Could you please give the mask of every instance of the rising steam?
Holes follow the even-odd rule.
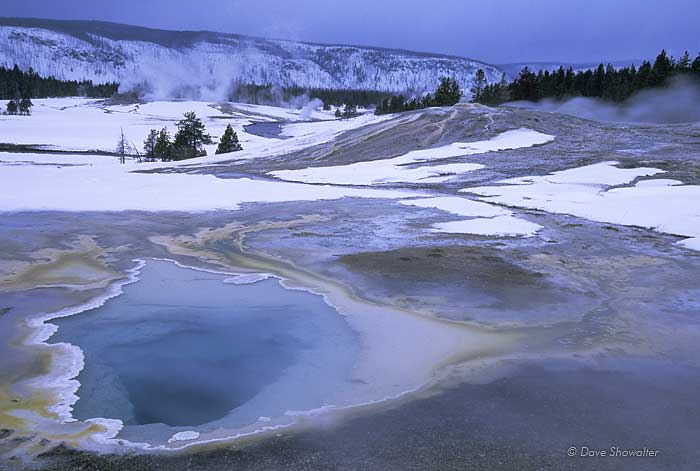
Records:
[[[507,106],[540,110],[570,115],[586,119],[607,122],[663,124],[674,124],[700,121],[700,84],[684,78],[676,78],[667,87],[643,90],[635,94],[623,103],[614,104],[593,98],[578,97],[563,101],[548,99],[537,102],[521,101],[508,103]]]

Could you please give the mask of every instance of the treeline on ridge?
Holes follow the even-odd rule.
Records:
[[[672,77],[687,77],[700,83],[700,54],[692,61],[687,51],[677,60],[669,56],[663,49],[652,63],[645,60],[638,68],[633,65],[616,69],[610,63],[606,66],[601,63],[596,69],[582,70],[575,72],[571,67],[565,70],[562,66],[556,71],[540,70],[536,73],[525,67],[514,81],[508,82],[504,75],[500,83],[485,85],[480,89],[472,90],[472,101],[490,105],[496,105],[509,101],[536,101],[546,98],[561,99],[575,97],[591,97],[613,102],[622,102],[640,90],[662,86]]]

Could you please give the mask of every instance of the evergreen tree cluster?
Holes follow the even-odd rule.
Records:
[[[6,114],[11,115],[22,115],[27,116],[31,115],[31,108],[33,105],[30,98],[24,98],[20,99],[12,99],[7,103],[6,108]]]
[[[537,74],[525,67],[514,81],[508,83],[504,76],[500,83],[485,86],[481,94],[475,101],[490,105],[495,105],[509,101],[527,100],[536,101],[545,98],[561,99],[578,96],[599,98],[607,101],[620,102],[625,100],[635,93],[643,89],[661,86],[670,78],[677,76],[686,76],[700,83],[700,54],[692,61],[687,51],[680,59],[676,60],[668,56],[665,50],[662,50],[653,63],[645,60],[638,68],[633,66],[616,69],[610,64],[606,66],[601,63],[596,69],[574,72],[572,68],[566,70],[562,67],[554,72],[540,70]]]
[[[11,69],[0,67],[0,99],[6,100],[26,98],[41,98],[75,96],[84,96],[94,98],[107,98],[117,93],[119,84],[115,83],[94,84],[91,80],[77,81],[69,81],[59,80],[53,77],[44,78],[31,69],[25,72],[16,65]]]
[[[213,143],[211,136],[206,133],[205,124],[192,112],[187,112],[177,124],[177,132],[172,140],[166,128],[159,130],[151,129],[143,145],[145,161],[164,161],[183,160],[207,155],[204,145]],[[226,128],[220,140],[216,154],[233,152],[243,150],[237,135],[230,124]]]
[[[443,77],[434,94],[427,94],[420,98],[415,97],[409,100],[402,95],[396,95],[389,98],[384,98],[376,107],[375,114],[379,115],[391,113],[395,113],[437,106],[451,106],[459,102],[462,96],[462,92],[456,80],[449,77]]]
[[[278,105],[283,102],[288,103],[301,96],[305,96],[311,99],[318,99],[322,101],[326,110],[333,106],[339,107],[348,104],[366,108],[381,102],[383,98],[390,97],[390,93],[371,90],[316,88],[290,87],[278,87],[271,84],[264,85],[252,84],[236,84],[229,96],[229,101],[265,105]]]
[[[155,129],[151,129],[144,143],[143,149],[144,151],[144,160],[150,162],[159,160],[162,161],[172,161],[174,154],[173,143],[166,127],[164,127],[159,131]]]
[[[346,103],[342,111],[340,107],[336,108],[335,115],[336,118],[345,118],[345,119],[354,117],[359,115],[356,105],[350,103]]]

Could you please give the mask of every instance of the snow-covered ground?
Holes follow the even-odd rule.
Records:
[[[330,139],[338,132],[360,126],[381,118],[366,114],[350,120],[334,120],[331,112],[314,109],[290,109],[265,106],[232,104],[224,109],[221,104],[196,101],[161,101],[128,105],[108,105],[100,100],[77,98],[35,99],[31,117],[0,115],[0,142],[37,146],[50,150],[113,152],[122,129],[127,139],[138,149],[142,150],[143,142],[151,129],[167,128],[172,137],[176,132],[176,124],[186,112],[194,111],[203,122],[215,141],[222,135],[226,125],[231,124],[236,131],[245,150],[234,155],[241,158],[270,149],[281,142],[246,133],[243,127],[254,122],[329,120],[313,134],[316,140]],[[214,158],[216,143],[206,147],[210,159]],[[294,141],[282,144],[287,147],[297,144],[308,145]]]
[[[530,146],[549,142],[553,137],[527,129],[510,130],[487,141],[453,144],[433,149],[416,150],[395,158],[335,167],[323,167],[304,170],[273,172],[275,176],[295,182],[243,179],[221,179],[214,176],[171,173],[134,173],[141,170],[184,165],[202,167],[233,159],[244,159],[280,154],[328,141],[341,132],[390,119],[390,115],[377,117],[367,113],[349,120],[335,120],[331,113],[312,109],[301,110],[244,104],[220,104],[192,101],[156,102],[128,105],[107,105],[101,100],[65,98],[36,100],[32,117],[1,116],[0,142],[40,146],[49,150],[72,151],[112,151],[121,129],[135,146],[140,147],[150,129],[166,127],[173,136],[176,123],[186,111],[194,111],[203,121],[209,132],[216,138],[230,122],[236,130],[244,147],[243,152],[214,156],[215,144],[208,146],[208,156],[179,162],[138,163],[132,159],[122,166],[114,156],[61,153],[0,153],[2,211],[40,210],[95,211],[141,210],[148,211],[201,211],[221,209],[234,210],[247,202],[309,201],[354,197],[402,199],[402,204],[439,209],[471,220],[434,224],[433,231],[502,236],[533,235],[541,227],[515,217],[509,210],[459,197],[404,199],[421,195],[407,192],[348,188],[343,185],[369,185],[381,183],[441,182],[457,174],[483,168],[481,164],[459,163],[411,168],[405,166],[460,156]],[[285,120],[282,132],[287,139],[266,138],[246,133],[244,127],[253,122],[268,122]],[[328,183],[324,187],[307,183]]]
[[[195,175],[180,173],[134,173],[142,167],[138,164],[120,165],[114,157],[99,156],[16,153],[0,153],[0,211],[45,210],[78,211],[113,211],[132,210],[155,211],[203,211],[220,209],[237,210],[242,203],[251,202],[313,201],[351,197],[374,198],[405,198],[416,194],[403,191],[360,189],[247,179],[223,179],[210,175]]]
[[[142,210],[147,211],[202,211],[220,209],[238,210],[240,203],[335,199],[344,197],[401,198],[413,195],[407,192],[359,189],[246,179],[222,179],[209,175],[192,175],[172,173],[134,173],[141,170],[182,165],[204,166],[227,160],[251,158],[285,152],[328,141],[341,132],[391,118],[387,116],[378,117],[368,114],[345,120],[332,119],[330,112],[311,110],[310,117],[319,121],[295,123],[289,139],[271,139],[246,133],[243,127],[253,122],[277,120],[301,121],[309,116],[309,110],[296,110],[263,106],[229,104],[224,113],[222,106],[204,102],[153,102],[144,104],[107,106],[101,101],[75,98],[36,100],[32,116],[0,116],[0,142],[40,146],[47,149],[65,151],[113,151],[121,128],[129,140],[139,147],[150,129],[168,128],[173,136],[176,123],[186,111],[195,111],[213,136],[219,136],[229,122],[235,128],[244,147],[244,151],[228,154],[214,155],[216,144],[208,146],[208,156],[179,162],[138,163],[132,159],[122,166],[114,156],[61,153],[0,153],[0,211],[38,210],[97,211]]]
[[[605,162],[597,164],[556,172],[550,175],[516,178],[500,181],[498,186],[468,188],[461,191],[481,195],[483,200],[516,207],[533,208],[555,213],[569,214],[591,220],[623,225],[646,227],[660,232],[689,237],[679,243],[690,249],[700,250],[700,185],[683,185],[680,181],[665,179],[635,181],[636,179],[661,174],[665,171],[654,168],[617,168],[617,162]],[[616,186],[634,184],[630,186],[616,187]]]

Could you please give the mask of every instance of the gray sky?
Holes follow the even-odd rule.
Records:
[[[119,22],[166,29],[201,29],[316,42],[370,45],[462,55],[494,63],[530,61],[591,61],[651,58],[663,47],[678,57],[687,48],[693,56],[700,51],[700,0],[417,0],[53,0],[0,0],[0,16],[28,16],[63,19],[92,19]]]

